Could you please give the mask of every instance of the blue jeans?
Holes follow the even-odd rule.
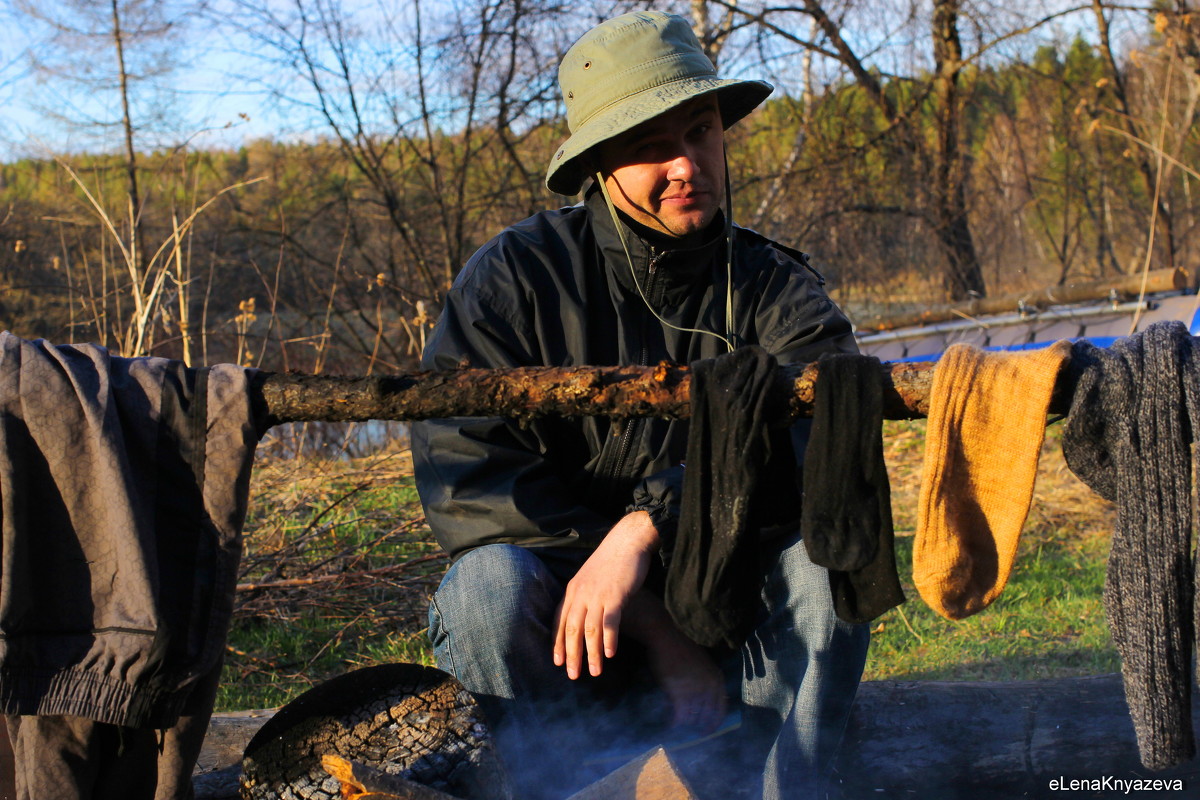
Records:
[[[639,650],[623,640],[616,659],[597,680],[586,676],[572,682],[551,660],[553,615],[565,587],[534,551],[510,545],[490,545],[468,552],[451,567],[432,600],[429,631],[438,666],[454,675],[476,696],[492,725],[519,797],[557,800],[617,767],[658,741],[667,703],[654,686]],[[720,774],[740,789],[761,779],[763,799],[823,797],[823,782],[836,754],[864,665],[869,637],[867,626],[844,623],[834,615],[826,570],[811,563],[798,535],[771,548],[764,556],[765,577],[759,623],[743,647],[722,662],[732,697],[741,699],[742,726],[734,733],[714,741]],[[734,797],[730,788],[712,796]]]

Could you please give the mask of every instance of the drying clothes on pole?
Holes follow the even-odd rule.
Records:
[[[1125,692],[1144,766],[1160,770],[1189,760],[1195,752],[1191,713],[1194,582],[1192,555],[1192,444],[1200,423],[1199,370],[1195,342],[1182,322],[1157,323],[1102,350],[1085,341],[1076,343],[1071,364],[1080,373],[1062,444],[1067,464],[1091,489],[1117,505],[1117,520],[1110,552],[1104,592],[1105,608],[1112,636],[1121,658]]]
[[[848,622],[865,623],[905,601],[896,568],[889,481],[883,455],[881,363],[877,358],[852,354],[821,354],[815,390],[813,421],[803,467],[802,537],[812,562],[829,568],[830,586],[837,615]]]
[[[1016,352],[986,352],[964,344],[950,346],[937,364],[930,395],[924,466],[918,504],[918,519],[913,558],[913,580],[926,604],[948,619],[963,619],[987,607],[1004,589],[1015,557],[1020,533],[1030,507],[1049,403],[1059,371],[1071,353],[1070,343],[1064,340],[1044,349]]]
[[[198,370],[161,358],[114,358],[97,345],[57,346],[0,333],[0,500],[3,546],[0,552],[0,711],[7,715],[16,750],[27,754],[17,778],[23,796],[104,796],[102,787],[55,785],[50,795],[20,783],[26,780],[53,780],[55,762],[68,771],[79,768],[78,749],[107,744],[109,763],[87,765],[96,779],[129,780],[111,761],[119,753],[147,752],[131,738],[162,731],[161,750],[177,760],[176,788],[159,778],[159,798],[190,789],[190,774],[211,708],[232,607],[252,458],[264,418],[250,404],[250,371],[230,364]],[[139,790],[157,779],[108,788],[130,797],[148,797]],[[27,763],[30,752],[47,764]],[[152,759],[139,773],[157,769]]]
[[[762,507],[776,505],[779,494],[759,485],[772,453],[773,438],[768,426],[767,396],[776,376],[776,359],[759,346],[750,346],[691,364],[691,413],[680,517],[674,549],[666,580],[665,605],[682,632],[701,645],[739,649],[753,628],[763,581],[758,548],[759,520],[767,514]]]

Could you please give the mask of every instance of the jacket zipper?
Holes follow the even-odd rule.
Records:
[[[611,479],[615,485],[623,470],[625,462],[632,448],[633,441],[642,423],[642,418],[633,418],[626,421],[619,446],[617,458],[611,473]],[[665,252],[651,248],[651,253],[647,266],[647,280],[645,288],[646,302],[650,302],[657,267]],[[647,320],[649,309],[641,315],[641,352],[639,360],[639,366],[648,366],[649,356],[647,342]]]
[[[650,248],[651,255],[648,261],[648,275],[647,290],[650,288],[650,285],[654,278],[658,264],[662,258],[666,251],[659,251],[652,247]],[[646,292],[649,298],[649,291]]]

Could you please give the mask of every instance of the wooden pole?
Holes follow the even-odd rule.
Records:
[[[300,421],[414,420],[458,416],[504,416],[526,421],[546,415],[579,416],[689,418],[690,371],[686,366],[661,365],[650,367],[546,367],[487,370],[475,369],[365,377],[318,376],[298,374],[260,373],[256,385],[272,425]],[[910,419],[926,417],[935,364],[931,362],[883,363],[880,376],[884,386],[884,417],[890,419]],[[812,414],[817,363],[781,367],[772,415],[781,425]],[[1051,406],[1051,413],[1065,413],[1070,399],[1070,370],[1065,369]]]

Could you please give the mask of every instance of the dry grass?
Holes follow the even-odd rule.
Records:
[[[370,457],[352,458],[324,455],[276,458],[269,446],[259,454],[253,475],[251,512],[246,527],[246,547],[218,708],[225,709],[279,705],[312,686],[350,668],[390,661],[430,661],[424,630],[427,601],[447,562],[432,540],[415,495],[409,452],[395,444]]]

